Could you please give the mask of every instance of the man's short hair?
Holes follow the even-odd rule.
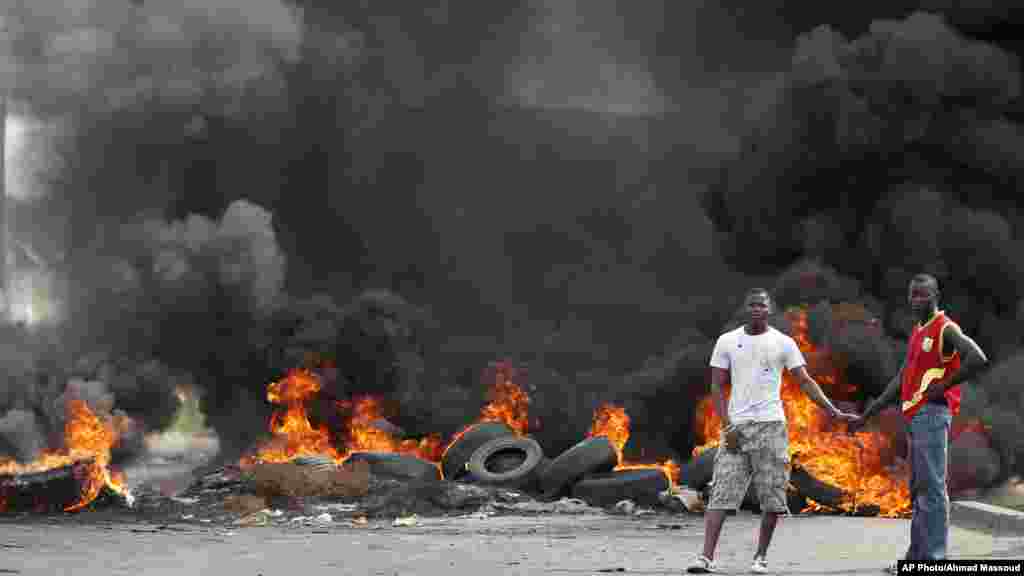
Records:
[[[745,294],[745,299],[755,295],[764,295],[770,302],[772,299],[770,292],[765,288],[755,287],[748,290],[746,296]]]
[[[929,286],[935,289],[936,293],[939,291],[939,287],[938,282],[936,278],[930,274],[924,273],[919,273],[914,276],[911,280],[911,284],[921,284]]]

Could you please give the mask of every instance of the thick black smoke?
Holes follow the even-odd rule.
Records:
[[[706,388],[707,354],[751,283],[770,285],[786,303],[867,302],[895,336],[905,278],[940,255],[949,309],[976,334],[1012,333],[1019,281],[1012,259],[1017,218],[985,186],[1013,181],[1015,125],[1007,108],[1017,93],[1014,62],[997,49],[968,41],[929,16],[879,26],[852,43],[825,27],[798,40],[792,70],[782,75],[794,37],[830,16],[804,11],[801,29],[765,4],[741,16],[731,3],[526,2],[499,8],[468,0],[450,0],[428,8],[403,2],[343,3],[313,1],[130,3],[84,0],[74,10],[57,1],[33,2],[3,15],[20,26],[15,38],[16,100],[35,115],[66,123],[45,195],[17,208],[17,234],[56,264],[68,313],[57,344],[13,365],[5,407],[35,413],[40,438],[68,381],[102,382],[120,408],[154,428],[168,421],[177,384],[202,386],[205,408],[229,452],[247,448],[266,428],[265,384],[297,365],[333,362],[323,373],[329,399],[362,392],[384,393],[398,405],[394,419],[412,433],[452,432],[475,417],[486,396],[479,372],[494,359],[509,357],[528,368],[524,381],[551,451],[579,439],[600,401],[622,401],[633,416],[636,447],[683,452],[692,444],[692,407]],[[891,354],[869,334],[850,332],[834,343],[867,383],[891,372]],[[804,256],[824,262],[821,284],[803,282],[806,270],[775,276]],[[706,215],[697,198],[722,157],[741,150],[705,197]],[[978,186],[950,185],[949,174],[970,174]],[[991,277],[1005,278],[988,300],[980,295]],[[826,339],[831,315],[814,315]],[[833,210],[836,195],[863,194]],[[923,221],[943,235],[910,232]],[[18,411],[4,421],[4,431],[26,418]],[[6,433],[22,453],[34,444]],[[848,22],[870,23],[863,14],[849,14]],[[924,205],[935,217],[915,218]]]

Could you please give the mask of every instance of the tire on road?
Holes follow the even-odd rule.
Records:
[[[670,488],[670,480],[662,469],[654,468],[648,469],[628,469],[599,474],[588,475],[572,486],[571,496],[585,501],[592,506],[609,507],[623,500],[630,500],[641,506],[655,506],[659,504],[658,494]]]
[[[515,435],[514,431],[504,423],[498,422],[485,422],[475,425],[466,431],[448,447],[442,456],[441,463],[441,468],[444,478],[450,480],[458,480],[466,474],[466,466],[473,454],[479,447],[496,438]]]
[[[440,469],[433,463],[411,455],[386,452],[355,452],[344,461],[352,463],[362,461],[367,463],[371,474],[375,476],[403,480],[441,480]]]
[[[538,476],[538,486],[545,499],[553,499],[564,493],[578,480],[588,475],[612,471],[618,463],[618,456],[614,447],[606,436],[596,436],[584,440],[571,447],[555,458],[551,462]]]
[[[474,452],[467,465],[468,474],[472,481],[483,485],[517,489],[525,489],[533,486],[535,481],[535,472],[543,457],[543,450],[533,438],[514,436],[507,436],[494,439],[484,444]],[[510,469],[506,468],[508,463],[519,459],[519,463]]]

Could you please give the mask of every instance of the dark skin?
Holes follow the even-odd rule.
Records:
[[[988,369],[989,365],[988,359],[978,344],[956,327],[948,324],[943,331],[943,354],[948,356],[957,351],[961,358],[961,365],[959,370],[947,377],[932,382],[925,391],[927,398],[937,399],[942,398],[947,390],[973,378]],[[931,281],[912,281],[908,290],[908,301],[915,317],[919,324],[924,324],[938,311],[939,293],[937,285]],[[903,372],[906,361],[892,379],[881,395],[867,407],[863,415],[853,425],[858,427],[875,415],[885,406],[899,397]]]
[[[729,419],[723,388],[729,377],[728,370],[712,367],[712,395],[715,407],[722,420],[722,427],[726,432],[722,446],[731,453],[739,450],[739,436]],[[772,304],[767,294],[749,294],[745,302],[747,321],[744,327],[747,334],[754,335],[762,334],[768,330],[767,320],[772,308]],[[803,391],[832,417],[846,421],[856,421],[858,416],[841,412],[833,406],[814,379],[808,373],[803,365],[791,371],[792,375],[797,378]],[[727,513],[725,510],[707,510],[705,514],[705,529],[704,556],[712,560]],[[764,510],[760,525],[756,556],[764,557],[771,541],[778,519],[779,513]]]

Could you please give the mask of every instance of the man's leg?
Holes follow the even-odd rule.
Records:
[[[755,556],[763,558],[766,557],[767,551],[773,536],[774,531],[780,514],[774,511],[769,511],[763,510],[760,524],[757,548]]]
[[[715,462],[712,491],[705,515],[705,538],[703,554],[709,559],[713,560],[718,541],[728,510],[737,509],[745,495],[751,479],[751,470],[749,460],[743,452],[727,452],[724,447],[720,447]]]
[[[703,553],[706,558],[713,560],[719,537],[727,514],[727,510],[716,510],[708,509],[705,513],[705,537]]]
[[[910,541],[907,551],[904,556],[903,560],[917,560],[921,558],[918,554],[915,544],[917,538],[915,532],[915,527],[921,520],[917,518],[918,514],[917,507],[915,506],[916,494],[920,488],[919,483],[919,477],[915,473],[916,448],[913,439],[913,426],[908,422],[906,431],[909,468],[910,475],[909,480],[909,493],[911,508]]]
[[[786,487],[789,481],[790,474],[788,448],[788,434],[784,422],[765,425],[766,443],[765,447],[751,453],[751,463],[753,471],[753,481],[762,511],[757,547],[755,557],[765,558],[777,524],[779,516],[789,514],[786,495]]]
[[[912,462],[917,488],[914,494],[912,528],[912,546],[916,559],[929,560],[946,558],[947,549],[949,506],[946,482],[947,471],[948,435],[951,419],[948,408],[936,405],[926,405],[912,420],[913,433],[911,446],[913,453]]]

